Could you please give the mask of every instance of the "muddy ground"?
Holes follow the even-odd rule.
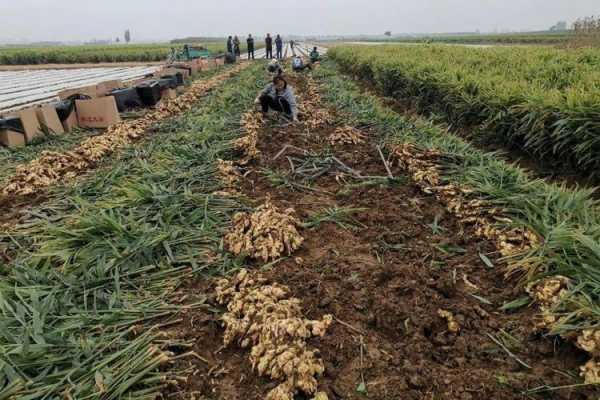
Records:
[[[280,208],[294,207],[300,218],[306,221],[326,207],[347,207],[359,209],[344,227],[330,222],[301,231],[306,240],[299,251],[264,270],[268,280],[289,286],[295,297],[301,298],[307,318],[319,318],[326,314],[334,315],[335,321],[323,339],[312,339],[309,345],[320,350],[327,371],[319,380],[321,389],[332,399],[563,399],[585,399],[595,397],[592,392],[576,388],[526,393],[535,388],[549,389],[577,383],[576,375],[587,356],[569,344],[534,333],[534,309],[524,308],[514,313],[500,312],[499,306],[523,295],[513,282],[506,282],[501,263],[497,261],[492,244],[477,238],[465,228],[432,196],[423,193],[397,169],[392,170],[395,180],[352,178],[349,174],[331,173],[301,184],[310,188],[280,186],[266,176],[265,169],[289,174],[291,166],[285,155],[273,160],[285,144],[289,144],[317,153],[329,152],[365,176],[385,177],[387,173],[375,147],[374,132],[362,130],[368,140],[358,145],[330,145],[325,139],[338,126],[343,126],[344,116],[331,108],[334,123],[312,129],[307,126],[314,114],[302,115],[300,124],[281,127],[274,121],[267,122],[259,142],[260,158],[250,165],[241,191],[257,205],[269,198]],[[179,359],[175,367],[187,371],[187,382],[169,389],[164,397],[183,399],[262,399],[277,384],[256,376],[248,362],[248,351],[233,347],[224,348],[219,309],[213,302],[211,309],[184,315],[183,321],[168,331],[170,337],[194,343],[191,349],[201,357]],[[184,289],[191,294],[213,293],[213,283],[201,279]],[[439,309],[451,312],[461,328],[457,333],[451,333],[446,320],[438,315]],[[300,94],[306,93],[307,76],[290,76],[291,83]],[[486,254],[495,266],[487,266],[479,254]],[[301,151],[284,153],[301,158]],[[492,340],[490,335],[504,345],[504,349]],[[260,268],[263,264],[255,263],[251,267]]]

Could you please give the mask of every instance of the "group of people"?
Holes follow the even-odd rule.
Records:
[[[282,38],[278,33],[274,39],[269,32],[265,38],[266,59],[273,59],[273,44],[275,44],[276,54],[275,58],[279,59],[283,59],[283,47],[284,43]],[[239,57],[241,55],[240,46],[240,41],[237,35],[235,36],[229,36],[227,42],[227,52]],[[248,59],[255,59],[255,40],[251,33],[249,34],[246,40],[247,45]],[[295,42],[291,39],[289,43],[292,52],[295,56]]]
[[[265,40],[266,59],[272,60],[266,68],[273,78],[271,83],[264,88],[259,94],[256,99],[256,103],[263,114],[267,114],[272,111],[282,114],[287,120],[294,121],[298,121],[298,109],[295,96],[292,87],[288,84],[279,61],[284,59],[283,51],[284,43],[282,37],[278,34],[273,38],[270,33],[267,33]],[[294,71],[300,71],[306,69],[312,69],[313,65],[320,61],[320,55],[316,46],[310,53],[310,62],[306,62],[303,57],[297,55],[295,50],[296,44],[292,39],[289,43],[293,58],[291,64]],[[229,36],[227,42],[227,52],[232,54],[236,57],[241,56],[239,36]],[[251,33],[246,39],[248,59],[255,60],[255,40]],[[273,45],[275,45],[276,53],[274,58],[273,51]]]
[[[241,56],[240,45],[240,41],[237,35],[233,37],[229,35],[227,42],[227,52],[233,54],[237,57]]]
[[[275,58],[279,59],[283,59],[283,44],[284,44],[283,40],[279,34],[277,34],[274,40],[270,33],[267,33],[265,39],[266,59],[273,59],[273,41],[275,44],[276,50],[276,54]],[[292,52],[295,53],[295,42],[292,40],[290,40],[290,47]]]
[[[284,72],[278,60],[272,60],[267,67],[267,71],[273,76],[273,81],[262,90],[256,99],[256,103],[260,105],[260,109],[263,114],[267,114],[270,110],[280,113],[289,120],[294,121],[298,121],[298,108],[292,87],[288,83],[284,76]],[[292,69],[295,71],[300,71],[307,68],[312,69],[314,64],[320,62],[320,55],[316,46],[310,53],[310,63],[305,63],[302,57],[294,56],[292,60]]]

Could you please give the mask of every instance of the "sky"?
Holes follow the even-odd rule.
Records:
[[[336,35],[381,34],[389,29],[394,33],[428,33],[515,30],[544,30],[561,20],[573,21],[579,17],[600,14],[600,0],[304,0],[300,1],[282,0],[194,0],[0,0],[0,42],[33,41],[84,41],[94,39],[113,39],[129,27],[134,41],[164,40],[189,36],[218,36],[253,33],[260,36],[267,32],[304,35]]]

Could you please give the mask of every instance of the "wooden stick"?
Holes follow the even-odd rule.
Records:
[[[291,145],[285,145],[280,151],[273,159],[274,160],[278,159],[288,148],[292,148],[300,151],[305,155],[311,154],[308,151],[298,147]]]
[[[295,167],[291,158],[289,157],[290,156],[286,157],[290,165],[291,171],[293,173],[295,173]]]
[[[348,328],[360,334],[360,335],[364,335],[365,333],[361,330],[341,320],[336,317],[334,317],[335,321]]]
[[[377,146],[377,150],[378,150],[380,156],[386,170],[390,179],[394,179],[394,177],[392,173],[387,161],[384,156],[380,147],[381,146]]]
[[[348,166],[336,157],[331,157],[331,159],[338,163],[340,165],[348,172],[354,175],[359,178],[363,177],[362,176],[359,171],[356,170]]]

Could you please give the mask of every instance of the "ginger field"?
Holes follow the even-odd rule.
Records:
[[[598,118],[600,110],[600,51],[593,49],[568,50],[528,47],[488,48],[484,49],[438,46],[391,46],[363,47],[336,47],[331,53],[344,70],[377,87],[382,94],[410,103],[418,112],[443,117],[454,128],[472,128],[470,134],[479,142],[498,143],[521,150],[534,158],[560,165],[568,164],[584,174],[596,175],[600,164],[600,122]]]
[[[574,31],[547,32],[515,33],[491,34],[469,34],[441,35],[417,37],[402,37],[387,39],[386,41],[392,43],[396,42],[403,43],[434,43],[457,44],[482,45],[565,45],[575,37]]]
[[[0,65],[24,65],[47,64],[70,64],[93,63],[128,62],[153,62],[166,60],[172,47],[179,49],[184,45],[180,44],[162,43],[158,44],[129,44],[60,46],[38,47],[18,47],[14,46],[0,47]],[[211,52],[224,52],[226,48],[224,39],[223,42],[213,42],[204,44]]]
[[[181,96],[136,119],[130,119],[94,135],[80,133],[69,140],[49,140],[29,148],[0,152],[11,171],[1,174],[0,199],[0,339],[0,399],[316,399],[591,399],[600,396],[600,309],[598,305],[600,274],[600,205],[590,189],[570,188],[539,177],[478,145],[470,136],[446,128],[451,119],[474,129],[485,124],[488,135],[511,134],[511,145],[528,149],[525,138],[534,131],[516,115],[532,115],[547,145],[558,138],[545,131],[549,118],[574,118],[560,130],[593,128],[594,70],[594,53],[553,53],[542,49],[510,59],[519,72],[501,75],[501,68],[490,68],[508,53],[485,57],[466,49],[376,47],[335,47],[314,70],[294,73],[287,64],[285,74],[296,95],[300,113],[297,123],[259,113],[253,99],[270,79],[264,61],[244,62],[199,74]],[[566,160],[586,153],[559,141]],[[418,109],[395,107],[394,101],[416,102]],[[549,157],[551,153],[530,147],[532,156]]]

